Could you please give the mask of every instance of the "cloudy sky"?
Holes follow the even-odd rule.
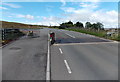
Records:
[[[0,5],[0,9],[2,9],[2,11],[0,11],[1,14],[2,12],[2,16],[0,16],[0,20],[12,22],[17,22],[29,24],[46,25],[58,25],[63,22],[66,22],[70,20],[75,23],[75,22],[79,21],[83,23],[87,22],[88,21],[93,23],[95,22],[99,22],[103,23],[105,28],[116,28],[118,25],[118,2],[96,2],[98,1],[92,2],[66,2],[63,0],[60,1],[62,2],[3,2],[1,6]]]

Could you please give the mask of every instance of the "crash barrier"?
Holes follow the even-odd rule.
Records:
[[[0,31],[1,36],[1,40],[2,40],[0,43],[2,43],[2,45],[8,44],[10,42],[16,40],[20,37],[26,35],[24,33],[20,31],[20,29],[6,28],[2,28]]]

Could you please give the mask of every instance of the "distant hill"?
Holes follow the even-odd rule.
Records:
[[[0,22],[0,28],[17,28],[30,29],[34,29],[42,27],[46,27],[47,26],[37,25],[32,25],[19,23],[13,22],[1,21]]]

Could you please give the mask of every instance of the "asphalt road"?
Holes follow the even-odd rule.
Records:
[[[29,37],[25,36],[16,41],[13,42],[8,45],[2,49],[2,80],[45,80],[46,72],[46,64],[47,48],[48,31],[47,33],[48,30],[40,29],[42,30],[33,30],[34,32],[34,37]]]
[[[118,78],[118,43],[103,39],[98,38],[90,35],[87,35],[71,31],[60,30],[56,29],[46,29],[48,28],[35,31],[37,30],[34,30],[35,34],[33,38],[25,36],[14,42],[13,42],[2,49],[2,80],[45,80],[46,76],[46,66],[47,46],[48,32],[51,31],[55,32],[56,39],[56,43],[50,47],[51,57],[51,80],[117,80]]]
[[[52,47],[51,45],[51,79],[54,80],[118,80],[118,43],[111,41],[103,39],[98,38],[93,36],[70,31],[58,30],[53,29],[53,30],[50,31],[54,31],[56,35],[56,45],[55,43]]]

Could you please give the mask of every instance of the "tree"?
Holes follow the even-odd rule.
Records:
[[[65,24],[69,24],[73,25],[73,22],[70,21]]]
[[[60,24],[59,29],[65,29],[66,26],[65,23],[61,23],[63,24]]]
[[[84,27],[83,24],[84,23],[78,22],[75,24],[75,26],[83,28]]]
[[[100,30],[104,30],[104,25],[103,24],[99,22],[91,24],[90,22],[86,22],[85,27],[86,28],[94,29],[99,31]]]
[[[97,23],[97,29],[100,30],[104,30],[104,25],[102,23],[98,22]]]
[[[101,30],[104,30],[103,24],[99,22],[95,23],[92,24],[92,29],[99,30],[97,31]]]
[[[67,22],[60,24],[59,28],[62,29],[68,28],[73,26],[73,24],[70,20],[69,22]]]
[[[98,30],[98,27],[96,23],[93,23],[91,26],[92,29]]]
[[[86,22],[85,27],[86,28],[91,28],[92,24],[90,22]]]

